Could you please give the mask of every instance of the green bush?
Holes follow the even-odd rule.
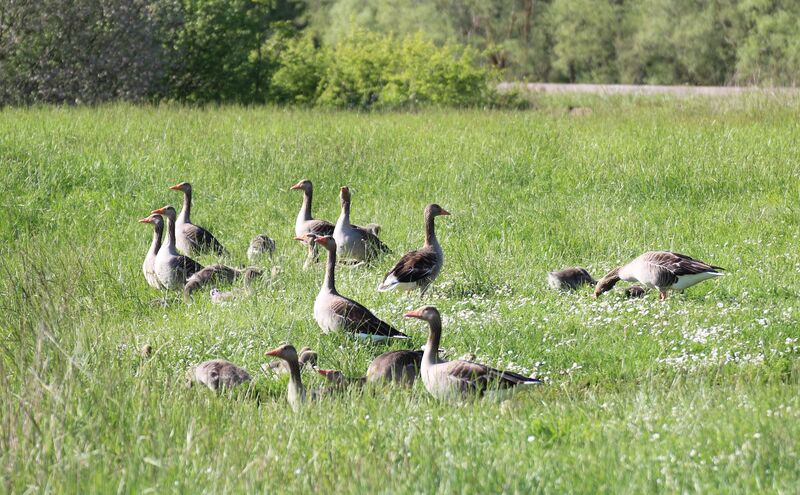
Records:
[[[355,30],[332,47],[316,47],[310,38],[306,37],[288,43],[278,58],[279,67],[272,80],[273,93],[278,101],[312,103],[319,105],[346,108],[399,108],[422,104],[434,104],[446,106],[470,106],[490,104],[494,101],[496,74],[492,69],[479,65],[480,54],[476,50],[447,44],[438,46],[421,35],[408,36],[402,39],[363,30]]]

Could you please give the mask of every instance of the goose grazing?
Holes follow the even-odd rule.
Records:
[[[275,250],[275,241],[266,235],[262,234],[254,237],[251,241],[248,248],[247,253],[248,260],[252,263],[258,261],[264,254],[268,254],[271,258]]]
[[[351,224],[350,217],[351,194],[348,187],[342,187],[340,191],[341,213],[334,228],[333,237],[338,247],[340,257],[345,260],[352,260],[358,262],[365,262],[370,261],[383,253],[391,252],[388,248],[377,236],[365,229]]]
[[[289,369],[290,379],[289,377],[287,399],[293,410],[297,411],[306,400],[317,400],[320,392],[313,390],[307,394],[301,379],[301,372],[299,360],[296,349],[290,344],[285,344],[265,353],[266,355],[279,358],[285,361]]]
[[[584,284],[593,286],[597,283],[592,277],[586,269],[579,267],[573,267],[548,273],[548,285],[552,288],[558,290],[575,290]]]
[[[423,306],[416,310],[406,313],[405,317],[417,318],[429,322],[429,334],[421,363],[421,376],[426,389],[431,395],[438,399],[459,398],[473,394],[482,395],[487,392],[541,383],[538,379],[525,376],[509,371],[500,371],[484,365],[464,360],[446,361],[439,358],[438,352],[442,329],[440,313],[434,306]]]
[[[303,347],[300,351],[298,358],[298,362],[301,368],[309,367],[312,368],[316,368],[319,355],[308,347]],[[287,362],[281,359],[278,359],[262,364],[262,370],[266,373],[270,372],[278,374],[289,373],[289,367]]]
[[[295,238],[293,239],[304,243],[307,245],[307,254],[306,258],[304,262],[303,268],[306,269],[310,268],[313,264],[317,262],[318,254],[318,248],[316,243],[317,235],[312,233],[306,233],[305,235],[293,237]]]
[[[195,382],[202,383],[212,390],[215,391],[221,388],[232,388],[242,383],[251,381],[251,377],[247,371],[228,361],[220,359],[215,359],[201,363],[195,367],[189,369],[187,373],[187,379],[189,387]]]
[[[194,254],[208,253],[210,252],[221,256],[227,254],[225,249],[211,233],[202,227],[191,223],[190,216],[192,201],[192,185],[186,181],[169,187],[168,189],[182,191],[184,195],[183,205],[176,221],[177,247],[180,251],[190,256]]]
[[[144,260],[142,267],[145,279],[150,286],[157,289],[163,289],[155,272],[155,260],[162,243],[163,233],[163,218],[159,215],[151,215],[137,221],[140,223],[148,223],[153,225],[153,235],[150,247]]]
[[[711,265],[682,254],[666,251],[654,251],[644,253],[627,264],[613,269],[604,276],[597,284],[594,291],[594,298],[612,289],[617,282],[621,280],[640,283],[647,287],[659,289],[659,300],[666,300],[668,290],[682,290],[708,279],[724,275],[720,272],[723,268]]]
[[[371,383],[380,382],[393,382],[405,385],[411,386],[419,375],[420,373],[423,351],[399,350],[384,353],[375,358],[369,365],[366,375],[366,380]]]
[[[334,230],[334,224],[323,220],[315,220],[312,215],[312,204],[313,186],[311,181],[307,179],[303,179],[290,188],[292,190],[303,190],[303,202],[295,223],[295,236],[300,237],[308,233],[312,233],[316,235],[332,235]]]
[[[193,274],[186,282],[184,286],[184,297],[189,300],[193,293],[206,285],[211,284],[219,285],[224,284],[230,284],[240,278],[244,278],[245,284],[248,288],[251,281],[255,278],[263,275],[262,270],[254,267],[250,267],[243,269],[239,269],[220,264],[212,264]]]
[[[434,220],[436,216],[445,216],[451,214],[437,204],[429,204],[424,208],[425,238],[423,247],[417,250],[411,251],[402,256],[395,266],[386,274],[383,280],[377,287],[377,291],[387,291],[397,288],[404,290],[420,289],[423,295],[428,287],[438,275],[443,265],[444,259],[443,251],[436,237]]]
[[[326,271],[323,283],[314,305],[314,318],[324,333],[340,330],[354,334],[360,338],[376,341],[385,341],[390,338],[400,338],[404,339],[409,338],[388,324],[379,319],[364,306],[339,294],[335,286],[335,269],[337,253],[337,245],[335,240],[329,236],[316,237],[316,243],[328,250]]]
[[[150,214],[166,216],[167,222],[167,235],[165,244],[159,249],[154,262],[154,270],[161,285],[168,290],[177,290],[183,288],[187,280],[198,271],[202,270],[203,266],[187,256],[181,255],[177,252],[175,226],[176,212],[174,208],[169,205],[153,211]]]

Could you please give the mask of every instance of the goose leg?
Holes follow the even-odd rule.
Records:
[[[665,290],[660,290],[659,294],[659,298],[661,301],[665,301],[667,298],[667,294]]]

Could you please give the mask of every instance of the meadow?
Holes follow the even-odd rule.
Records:
[[[539,96],[530,111],[433,110],[372,114],[276,108],[139,106],[7,108],[0,111],[0,339],[0,491],[11,493],[252,493],[256,492],[387,493],[796,493],[800,475],[800,99],[762,95],[721,98],[573,96]],[[285,341],[319,351],[320,365],[360,377],[372,357],[388,349],[423,345],[427,326],[401,316],[423,302],[436,305],[444,316],[443,346],[454,357],[474,352],[477,361],[538,376],[547,382],[502,403],[486,400],[454,405],[433,401],[419,382],[412,390],[382,388],[330,398],[294,414],[285,402],[286,378],[263,375],[264,352]],[[140,272],[152,229],[135,221],[167,203],[179,206],[182,197],[167,186],[189,180],[195,188],[193,220],[211,230],[232,253],[226,262],[243,266],[250,237],[265,232],[277,241],[275,280],[257,284],[254,296],[223,306],[212,305],[205,290],[189,306],[178,301],[164,308],[149,304],[157,296]],[[288,188],[302,177],[315,181],[314,216],[336,220],[339,185],[351,186],[354,223],[381,223],[381,237],[395,253],[371,267],[340,268],[337,287],[413,338],[411,342],[376,347],[341,335],[321,335],[311,313],[324,264],[303,271],[304,248],[291,238],[302,195]],[[726,268],[729,274],[658,302],[656,294],[627,301],[619,288],[594,301],[588,288],[565,294],[546,288],[547,271],[580,264],[597,276],[652,248],[675,250]],[[442,274],[426,296],[376,292],[375,286],[401,253],[422,244],[422,207],[437,201],[453,214],[436,221],[446,260]],[[184,384],[186,367],[212,357],[229,359],[253,373],[252,387],[222,394]],[[305,385],[320,386],[322,377],[304,371]],[[591,114],[570,115],[568,106],[592,107]],[[145,359],[139,350],[149,343],[155,352]]]

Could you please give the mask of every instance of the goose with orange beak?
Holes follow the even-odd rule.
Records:
[[[377,342],[385,341],[389,339],[405,339],[409,337],[378,318],[367,308],[355,301],[339,294],[335,286],[335,269],[337,254],[337,243],[331,236],[320,236],[314,241],[328,251],[325,276],[321,287],[314,304],[314,318],[324,333],[339,331],[344,331],[360,338]]]
[[[145,279],[150,286],[157,289],[164,289],[158,278],[155,271],[155,260],[158,252],[162,244],[163,234],[163,219],[161,215],[153,214],[137,221],[140,223],[147,223],[153,225],[153,236],[150,246],[143,263],[142,267]]]
[[[438,275],[444,263],[444,254],[436,236],[434,220],[436,216],[448,216],[449,212],[437,204],[428,204],[424,210],[425,234],[424,244],[422,248],[406,253],[386,275],[377,288],[378,291],[387,291],[395,289],[406,290],[420,289],[423,294]]]
[[[318,220],[313,218],[312,213],[313,185],[309,179],[304,179],[291,186],[290,190],[303,190],[303,201],[295,222],[295,237],[301,237],[309,233],[317,235],[332,235],[334,230],[334,224],[324,220]]]
[[[176,210],[170,205],[152,211],[151,214],[164,216],[167,220],[167,233],[166,241],[159,250],[154,261],[154,271],[161,285],[168,290],[178,290],[183,288],[188,278],[189,278],[204,267],[187,256],[179,254],[176,248],[176,241],[175,224]]]
[[[285,361],[288,366],[290,375],[288,384],[287,399],[293,410],[297,411],[306,400],[315,400],[319,398],[319,393],[314,390],[307,392],[302,382],[301,375],[301,366],[299,362],[298,354],[294,346],[287,343],[266,352],[265,355],[279,358]]]
[[[190,183],[186,182],[182,182],[169,187],[172,190],[182,191],[184,195],[183,204],[182,208],[176,219],[176,248],[188,256],[204,253],[213,253],[219,256],[227,254],[226,250],[212,234],[201,226],[196,225],[191,222],[190,217],[192,202],[192,187]]]
[[[541,383],[538,379],[507,371],[498,370],[485,365],[464,360],[446,361],[438,357],[438,352],[442,330],[440,312],[433,306],[427,305],[407,313],[403,316],[410,318],[415,318],[428,322],[429,326],[429,334],[426,346],[422,357],[421,368],[421,376],[426,389],[432,396],[438,399],[458,399],[474,395],[481,396],[490,392],[514,389],[525,386]]]
[[[350,217],[351,194],[348,187],[340,187],[341,212],[334,229],[333,238],[336,242],[339,256],[342,260],[360,262],[369,262],[382,254],[390,252],[389,248],[373,233],[363,228],[351,224]]]

